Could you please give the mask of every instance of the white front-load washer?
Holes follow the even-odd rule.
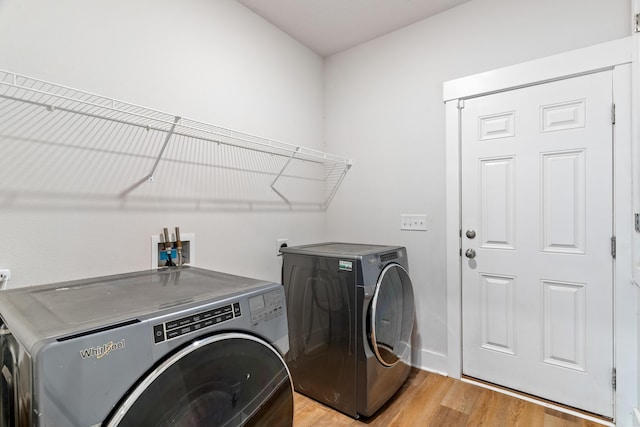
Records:
[[[288,370],[282,356],[288,350],[287,319],[283,287],[279,284],[190,267],[156,270],[17,289],[0,292],[0,316],[3,323],[0,329],[0,426],[226,426],[249,425],[292,426],[293,418],[293,388]]]

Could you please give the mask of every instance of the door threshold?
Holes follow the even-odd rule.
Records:
[[[461,381],[494,391],[529,402],[557,411],[564,413],[606,426],[615,427],[612,419],[554,402],[522,392],[511,389],[481,380],[473,377],[462,375]]]

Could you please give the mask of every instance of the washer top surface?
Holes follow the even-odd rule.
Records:
[[[292,253],[297,254],[355,258],[372,254],[389,252],[404,248],[400,246],[374,245],[370,244],[341,243],[332,242],[323,243],[282,248],[281,253]]]
[[[92,329],[146,315],[187,304],[229,297],[267,286],[273,283],[191,267],[182,267],[178,269],[150,270],[145,271],[8,290],[0,292],[0,313],[10,329],[27,331],[36,338],[43,339]]]

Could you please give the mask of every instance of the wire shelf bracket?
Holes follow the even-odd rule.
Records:
[[[278,191],[275,187],[276,182],[278,181],[283,174],[287,167],[293,159],[300,149],[300,147],[297,147],[296,149],[291,155],[277,175],[271,183],[270,186],[271,190],[275,192],[283,201],[289,205],[291,205],[291,203],[283,194]]]
[[[166,136],[165,140],[161,149],[150,171],[147,175],[119,194],[118,198],[124,198],[130,193],[144,183],[154,180],[154,174],[156,170],[169,141],[174,132],[176,126],[180,120],[180,116],[176,116],[173,124]]]

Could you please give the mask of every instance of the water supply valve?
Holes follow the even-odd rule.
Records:
[[[157,243],[157,265],[152,265],[153,268],[162,267],[179,267],[190,262],[192,251],[192,242],[189,241],[183,242],[179,227],[175,227],[175,231],[173,235],[170,234],[168,228],[164,228],[160,240],[156,239],[152,236],[152,245],[154,245],[154,239]],[[193,235],[191,235],[191,239],[193,240]]]

